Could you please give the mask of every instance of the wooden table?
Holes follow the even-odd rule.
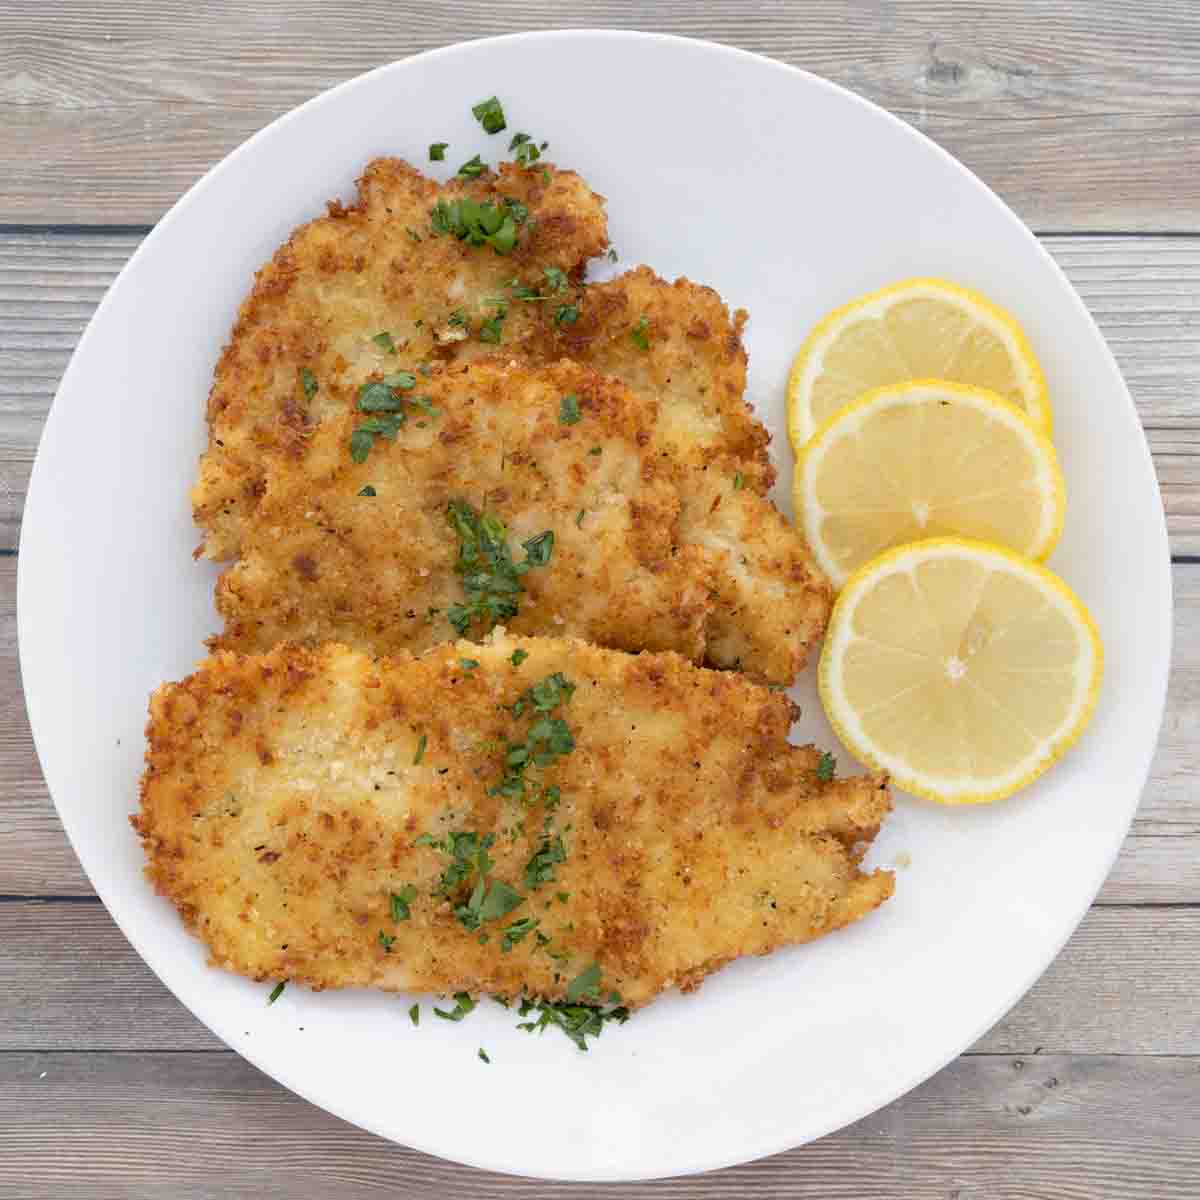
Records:
[[[1200,7],[1196,0],[994,0],[976,5],[929,0],[638,4],[630,0],[324,3],[319,0],[0,0],[0,1195],[16,1197],[479,1197],[644,1196],[903,1197],[909,1199],[1200,1197],[1200,796],[1195,785],[1200,711]],[[15,622],[16,551],[26,483],[43,420],[71,350],[109,283],[159,215],[207,168],[259,127],[314,93],[386,61],[461,39],[556,25],[641,27],[721,40],[808,68],[885,105],[950,149],[1002,195],[1042,238],[1100,322],[1136,399],[1158,467],[1169,518],[1176,593],[1175,659],[1162,744],[1132,832],[1099,899],[1057,962],[1006,1019],[958,1061],[891,1107],[807,1148],[703,1178],[617,1188],[531,1184],[456,1167],[375,1139],[296,1099],[221,1045],[155,980],[110,921],[66,843],[38,769],[20,693]],[[536,1134],[536,1097],[521,1124]]]

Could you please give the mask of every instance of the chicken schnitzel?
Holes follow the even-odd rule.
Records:
[[[747,362],[739,337],[745,314],[730,315],[715,292],[682,279],[671,286],[643,268],[604,284],[581,286],[584,265],[608,245],[603,200],[572,172],[506,163],[478,178],[436,183],[398,159],[371,161],[359,182],[359,201],[301,226],[259,272],[218,364],[208,406],[210,438],[193,494],[194,517],[204,531],[203,555],[219,561],[234,557],[275,462],[286,458],[323,420],[352,409],[359,387],[377,372],[426,361],[454,362],[501,351],[542,363],[569,356],[618,377],[662,402],[662,434],[676,455],[740,474],[747,488],[766,493],[774,477],[766,452],[768,436],[743,401]]]
[[[261,657],[219,652],[183,682],[161,686],[151,699],[140,813],[131,818],[148,854],[147,877],[209,948],[212,963],[258,980],[293,980],[309,986],[529,995],[575,1001],[613,997],[634,1008],[675,985],[687,991],[730,960],[818,938],[865,915],[892,894],[891,872],[862,873],[859,861],[891,806],[883,776],[835,780],[828,756],[786,742],[794,709],[788,700],[737,675],[703,670],[672,654],[627,655],[560,638],[517,639],[499,632],[483,645],[464,642],[378,660],[335,644],[312,651],[286,644]]]
[[[802,538],[766,499],[689,460],[678,460],[659,434],[661,406],[571,360],[537,368],[494,358],[373,379],[361,388],[356,408],[329,414],[280,463],[240,539],[241,558],[217,582],[217,606],[227,625],[214,647],[259,653],[282,641],[338,641],[378,654],[421,650],[459,635],[482,637],[497,620],[517,633],[573,636],[624,650],[673,650],[695,661],[739,669],[790,686],[827,620],[831,595]]]

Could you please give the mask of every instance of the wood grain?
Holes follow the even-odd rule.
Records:
[[[480,2],[362,0],[335,13],[319,0],[224,0],[199,6],[184,0],[126,0],[122,3],[0,1],[0,171],[4,175],[0,222],[152,223],[204,171],[252,133],[310,96],[363,71],[425,49],[494,34],[553,27],[633,27],[712,39],[765,54],[825,76],[892,110],[956,154],[1037,228],[1157,230],[1200,226],[1200,142],[1195,99],[1200,82],[1200,11],[1188,0],[1002,0],[964,7],[960,0],[828,0],[806,5],[745,5],[736,0],[646,5],[627,0]]]
[[[1195,420],[1195,398],[1200,390],[1200,238],[1090,238],[1054,237],[1043,239],[1095,315],[1123,371],[1144,422],[1163,488],[1173,553],[1200,556],[1200,431]],[[74,345],[110,283],[141,240],[136,234],[60,234],[0,233],[0,548],[15,548],[29,473],[46,412]],[[198,415],[204,398],[196,397]]]
[[[1023,1000],[977,1044],[976,1051],[995,1054],[1070,1053],[1200,1055],[1200,1006],[1195,1003],[1194,981],[1200,977],[1200,908],[1093,908],[1061,954]],[[0,903],[0,1048],[11,1050],[214,1050],[222,1044],[174,999],[135,952],[99,903],[57,901]],[[270,987],[262,987],[264,1005]]]
[[[1193,1200],[1200,1166],[1200,1061],[1166,1057],[975,1056],[962,1058],[907,1096],[847,1129],[798,1150],[709,1175],[642,1184],[576,1185],[542,1183],[460,1168],[371,1137],[284,1091],[234,1054],[118,1054],[14,1053],[0,1056],[0,1193],[36,1200],[81,1196],[207,1200],[231,1196],[260,1200],[337,1195],[338,1200],[401,1196],[408,1200],[651,1200],[757,1196],[780,1200],[860,1200],[864,1197],[932,1200]],[[397,1104],[419,1103],[419,1087],[397,1080]],[[536,1139],[536,1102],[513,1127]]]
[[[1174,657],[1164,726],[1155,763],[1131,833],[1100,896],[1101,903],[1200,903],[1200,801],[1196,781],[1200,744],[1200,563],[1174,567],[1176,618]],[[23,702],[17,657],[15,607],[16,557],[0,557],[0,894],[29,896],[88,895],[93,891],[67,842],[41,778]]]

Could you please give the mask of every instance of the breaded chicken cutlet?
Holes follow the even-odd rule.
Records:
[[[259,272],[216,369],[208,406],[210,438],[193,494],[194,517],[204,531],[203,555],[219,561],[234,557],[275,462],[288,456],[322,421],[352,409],[361,385],[374,375],[425,361],[458,361],[499,351],[543,363],[569,356],[653,394],[663,405],[663,434],[677,454],[741,477],[749,489],[766,493],[774,477],[766,452],[767,435],[743,401],[747,365],[739,334],[746,314],[730,315],[716,293],[682,279],[671,286],[643,268],[601,285],[580,286],[584,265],[608,245],[603,200],[572,172],[501,164],[497,173],[437,184],[398,159],[376,159],[363,172],[356,205],[331,204],[329,214],[300,227]]]
[[[217,606],[227,625],[213,648],[262,653],[281,641],[339,641],[373,653],[417,652],[460,635],[480,637],[498,620],[518,634],[572,636],[624,650],[672,650],[694,660],[790,686],[829,616],[830,592],[800,535],[767,500],[720,473],[676,457],[659,435],[661,406],[572,361],[537,367],[486,359],[366,384],[357,409],[329,414],[276,470],[240,540],[241,558],[217,582]],[[480,521],[502,522],[494,539],[485,538]]]
[[[672,654],[631,656],[564,639],[517,639],[499,633],[484,645],[459,643],[378,660],[334,644],[312,651],[286,644],[263,656],[215,655],[183,682],[164,685],[152,696],[140,813],[131,819],[148,855],[147,877],[209,949],[212,963],[258,980],[293,980],[314,988],[353,987],[594,1000],[616,993],[633,1008],[671,987],[691,988],[735,958],[814,939],[864,916],[892,894],[892,874],[860,871],[861,855],[891,807],[884,778],[833,779],[815,749],[786,742],[794,710],[786,698],[732,674],[703,670]]]

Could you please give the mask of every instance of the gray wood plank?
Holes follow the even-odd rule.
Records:
[[[1196,424],[1200,386],[1200,238],[1100,237],[1051,237],[1043,239],[1094,313],[1117,358],[1140,410],[1163,486],[1174,553],[1200,556],[1200,431]],[[137,234],[0,234],[0,549],[15,547],[29,473],[45,414],[75,344],[111,281],[141,240]]]
[[[1200,908],[1097,907],[1091,911],[1057,960],[1013,1010],[977,1044],[975,1052],[1002,1054],[1035,1053],[1200,1055],[1200,1006],[1195,1003],[1195,980],[1200,977]],[[60,901],[0,903],[0,1050],[215,1050],[222,1044],[173,998],[132,949],[100,904]]]
[[[1181,1200],[1194,1197],[1200,1165],[1200,1061],[1188,1058],[1038,1056],[962,1058],[907,1096],[855,1125],[801,1149],[705,1176],[631,1185],[568,1185],[541,1183],[465,1169],[386,1142],[353,1128],[286,1092],[233,1054],[19,1054],[0,1055],[0,1193],[30,1200],[60,1200],[65,1196],[119,1195],[130,1200],[215,1200],[235,1195],[249,1200],[402,1196],[409,1200],[559,1200],[650,1199],[700,1200],[753,1195],[782,1200],[860,1200],[865,1196],[926,1200]],[[537,1099],[513,1130],[537,1142]],[[419,1089],[400,1079],[397,1103],[419,1102]]]
[[[1105,903],[1200,903],[1200,791],[1196,786],[1200,731],[1200,564],[1179,564],[1174,569],[1176,608],[1175,650],[1164,726],[1155,763],[1131,833],[1099,898]],[[15,614],[16,557],[0,557],[0,895],[91,895],[92,890],[67,842],[44,785],[32,743],[20,687]]]
[[[314,0],[261,0],[252,6],[228,0],[199,7],[184,0],[130,0],[118,6],[63,0],[51,6],[4,0],[0,4],[0,171],[4,178],[0,221],[150,223],[215,161],[272,119],[323,89],[385,62],[462,39],[548,27],[635,27],[712,39],[766,54],[825,76],[885,106],[950,149],[1037,227],[1055,229],[1180,229],[1200,227],[1200,155],[1195,98],[1200,81],[1200,14],[1190,0],[1062,0],[1055,4],[1005,0],[964,9],[956,0],[829,0],[803,5],[745,5],[736,0],[646,5],[629,0],[577,0],[569,6],[538,0],[502,4],[367,0],[333,11]]]

